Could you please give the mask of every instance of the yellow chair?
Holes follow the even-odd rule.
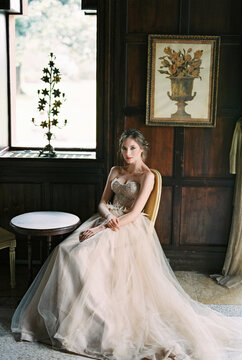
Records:
[[[14,288],[15,286],[15,255],[16,239],[14,234],[0,227],[0,250],[9,247],[9,251],[10,271],[10,275],[11,279],[10,284],[11,284],[11,288]]]
[[[162,189],[162,179],[161,175],[158,170],[152,169],[151,170],[152,172],[155,176],[155,180],[154,187],[146,204],[143,211],[147,216],[150,220],[154,227],[155,223],[157,216],[159,208],[161,195]]]

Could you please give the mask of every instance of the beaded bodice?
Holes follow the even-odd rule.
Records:
[[[128,180],[125,184],[121,184],[118,179],[119,178],[114,178],[111,184],[111,188],[115,195],[114,196],[113,201],[113,205],[117,207],[123,207],[129,209],[132,205],[138,194],[140,186],[138,182]]]

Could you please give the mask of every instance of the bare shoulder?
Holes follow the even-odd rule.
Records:
[[[153,185],[154,183],[155,177],[152,171],[148,168],[147,168],[142,175],[141,179],[141,183],[146,184],[148,184]]]
[[[121,167],[119,166],[113,166],[110,170],[109,176],[110,180],[112,180],[116,177],[120,175],[121,171]]]

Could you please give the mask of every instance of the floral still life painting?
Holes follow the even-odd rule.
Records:
[[[173,126],[204,126],[213,127],[216,123],[216,88],[218,73],[219,37],[215,36],[213,37],[181,36],[149,35],[147,83],[146,122],[147,125]]]
[[[56,88],[56,84],[60,82],[61,78],[61,74],[59,69],[55,66],[55,62],[56,56],[52,53],[50,53],[50,59],[47,67],[44,67],[42,71],[44,75],[40,78],[45,84],[43,89],[37,91],[39,99],[38,102],[38,110],[40,113],[40,117],[37,121],[35,118],[32,118],[32,122],[35,126],[39,126],[43,129],[47,129],[45,134],[48,141],[48,144],[39,152],[39,156],[48,157],[56,157],[56,153],[52,145],[51,146],[51,141],[54,135],[53,131],[53,127],[63,128],[67,123],[66,118],[61,126],[59,115],[61,106],[66,99],[65,94]]]

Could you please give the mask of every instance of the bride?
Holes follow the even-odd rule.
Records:
[[[173,359],[202,360],[222,360],[233,353],[242,355],[242,323],[238,319],[228,318],[204,305],[192,300],[183,290],[176,279],[165,257],[156,234],[148,219],[142,211],[154,185],[154,175],[144,162],[147,153],[148,145],[143,135],[138,130],[130,129],[123,132],[120,141],[120,152],[124,161],[125,166],[116,166],[111,169],[99,206],[99,213],[90,218],[77,229],[52,252],[17,308],[12,320],[12,330],[20,340],[39,341],[51,345],[56,348],[99,359],[122,360],[136,360],[144,358],[155,360]]]

